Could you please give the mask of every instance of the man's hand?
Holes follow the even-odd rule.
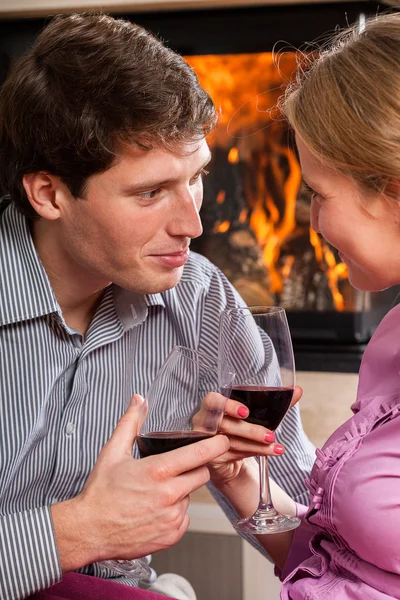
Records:
[[[108,559],[133,559],[168,547],[178,542],[187,529],[189,522],[186,512],[189,501],[189,494],[204,485],[209,479],[209,471],[206,465],[229,450],[229,442],[226,436],[219,435],[167,453],[138,460],[132,459],[132,447],[135,439],[142,400],[140,396],[134,396],[131,405],[119,422],[111,438],[102,450],[82,492],[75,498],[52,506],[51,510],[62,569],[66,571],[74,570],[92,562]]]
[[[267,456],[283,455],[284,447],[275,443],[275,437],[273,432],[259,425],[252,424],[245,421],[250,412],[242,403],[229,399],[226,404],[224,417],[219,430],[229,437],[230,445],[228,452],[215,459],[208,465],[211,475],[211,480],[217,487],[229,484],[239,476],[245,464],[245,459],[251,457],[260,455]],[[291,407],[299,401],[303,393],[301,387],[295,386]]]

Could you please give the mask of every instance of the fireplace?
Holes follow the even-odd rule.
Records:
[[[340,262],[335,251],[309,227],[310,196],[302,186],[299,166],[290,132],[275,108],[276,101],[294,71],[296,50],[335,27],[358,22],[382,9],[374,2],[287,4],[233,8],[140,13],[123,15],[155,32],[169,45],[185,56],[221,110],[220,124],[209,139],[213,154],[210,172],[205,181],[202,214],[205,234],[191,246],[218,265],[249,304],[279,304],[286,307],[295,348],[297,367],[304,370],[357,371],[366,344],[383,315],[391,308],[397,295],[396,289],[377,294],[357,292],[348,283],[346,266]],[[27,47],[44,23],[43,19],[16,19],[0,22],[0,69]]]

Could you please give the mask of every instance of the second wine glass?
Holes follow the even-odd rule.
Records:
[[[176,346],[172,350],[158,372],[146,395],[139,419],[137,445],[141,458],[166,452],[201,440],[216,434],[224,414],[225,403],[231,392],[234,374],[218,360],[207,354],[187,347]],[[150,583],[155,579],[156,573],[149,565],[149,556],[130,560],[111,560],[103,561],[102,565],[126,577]]]
[[[285,311],[282,307],[257,306],[231,309],[224,311],[221,318],[220,337],[220,360],[231,367],[236,373],[235,382],[233,386],[231,397],[247,406],[249,410],[248,422],[261,425],[273,431],[277,428],[290,406],[293,397],[295,381],[294,359],[291,339]],[[299,518],[280,514],[274,507],[272,502],[268,474],[268,463],[266,457],[259,456],[260,487],[259,502],[256,512],[252,516],[239,520],[234,527],[241,532],[254,534],[277,533],[294,529],[301,523]]]

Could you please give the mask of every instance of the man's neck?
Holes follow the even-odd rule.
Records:
[[[52,228],[47,227],[47,223],[41,220],[33,223],[32,232],[33,239],[36,250],[43,265],[63,315],[64,319],[68,326],[86,335],[88,329],[102,298],[105,288],[111,283],[99,279],[91,278],[88,273],[63,252],[56,240],[56,236],[52,235]]]

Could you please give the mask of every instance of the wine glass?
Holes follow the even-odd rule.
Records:
[[[280,307],[253,306],[226,310],[222,313],[221,320],[219,349],[221,362],[230,366],[236,373],[231,398],[243,403],[249,410],[249,415],[245,420],[265,427],[273,431],[277,428],[290,406],[294,392],[295,380],[294,358],[291,339],[285,311]],[[259,456],[260,487],[259,504],[256,511],[252,516],[239,520],[234,526],[240,532],[254,534],[277,533],[295,529],[300,523],[300,519],[280,514],[274,507],[271,498],[268,474],[268,462],[266,457]]]
[[[234,373],[223,365],[219,360],[204,353],[182,346],[175,346],[158,373],[146,396],[140,417],[137,441],[139,453],[142,458],[176,449],[216,434],[223,418],[226,401],[231,392],[234,377]]]
[[[144,458],[151,455],[163,453],[201,440],[216,434],[223,418],[226,401],[230,395],[235,374],[223,365],[219,360],[199,351],[181,346],[175,346],[162,366],[146,395],[139,419],[137,443],[140,457]],[[151,583],[156,576],[146,557],[132,560],[104,560],[102,564],[125,576],[141,579]]]

